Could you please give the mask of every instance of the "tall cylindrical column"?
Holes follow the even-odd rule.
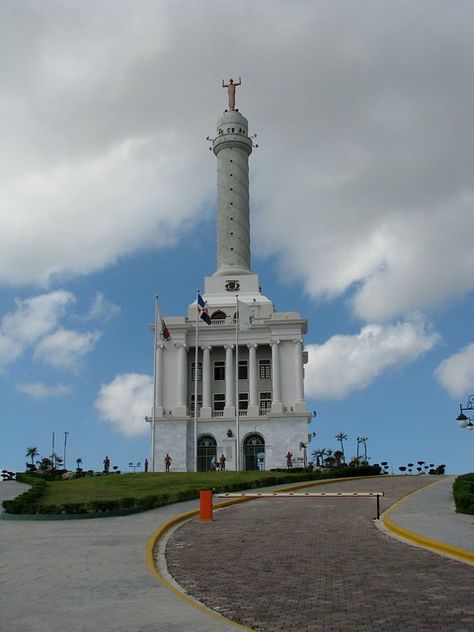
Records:
[[[217,185],[218,191],[217,214],[217,269],[216,274],[222,275],[229,274],[247,274],[251,273],[250,264],[249,184],[249,174],[248,159],[252,149],[252,141],[248,136],[248,120],[237,111],[228,111],[218,120],[217,129],[217,135],[213,142],[213,150],[217,158]]]
[[[224,416],[232,416],[235,414],[234,401],[234,391],[233,350],[233,346],[229,345],[224,347],[226,351],[225,372],[225,403]]]
[[[202,367],[202,407],[200,411],[200,417],[211,417],[212,410],[211,405],[211,365],[210,358],[211,346],[205,346],[201,348],[203,352]]]
[[[187,350],[185,344],[178,344],[178,364],[177,387],[177,398],[175,411],[177,415],[186,415],[186,384],[187,362]]]
[[[295,401],[298,402],[304,401],[304,376],[303,369],[302,346],[302,340],[296,340],[295,345]]]
[[[257,365],[256,354],[257,344],[248,344],[249,354],[249,397],[248,416],[255,416],[259,414],[259,409],[257,387]]]
[[[272,356],[272,410],[271,408],[272,413],[282,413],[281,393],[280,370],[280,358],[279,347],[280,341],[279,340],[271,342]]]
[[[159,343],[156,348],[156,361],[155,372],[156,380],[155,403],[156,411],[156,415],[162,415],[163,399],[163,353],[164,345]]]

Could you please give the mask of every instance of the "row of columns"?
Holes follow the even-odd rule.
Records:
[[[176,385],[176,404],[174,408],[174,414],[181,416],[187,415],[187,346],[183,344],[176,344],[178,357],[178,365]],[[232,416],[235,412],[235,374],[234,345],[226,345],[225,350],[225,401],[224,416]],[[282,412],[281,387],[280,340],[270,341],[271,351],[272,405],[271,412],[276,413]],[[200,413],[201,417],[212,417],[211,384],[212,369],[211,364],[211,346],[202,346],[202,407]],[[248,344],[249,355],[248,362],[249,397],[248,416],[258,415],[259,409],[257,379],[257,344]],[[302,340],[294,340],[295,411],[301,407],[301,412],[305,411],[303,377]],[[158,345],[156,352],[156,363],[155,372],[156,378],[155,393],[156,399],[155,403],[156,415],[160,417],[163,413],[163,364],[165,345]],[[198,367],[195,367],[195,380],[198,375]]]

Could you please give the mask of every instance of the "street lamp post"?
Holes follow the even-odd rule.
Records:
[[[470,430],[474,430],[474,416],[472,417],[466,416],[463,411],[474,411],[474,395],[470,395],[464,408],[460,403],[460,413],[456,419],[458,423],[459,427]]]

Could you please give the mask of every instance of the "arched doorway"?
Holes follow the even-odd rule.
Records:
[[[262,436],[258,434],[251,434],[245,438],[243,445],[244,457],[244,470],[265,470],[265,442]]]
[[[217,444],[215,438],[210,435],[203,435],[198,438],[197,451],[197,467],[198,471],[210,471],[213,467],[214,459],[217,464]]]

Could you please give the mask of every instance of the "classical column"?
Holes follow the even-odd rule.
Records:
[[[277,340],[272,342],[271,341],[272,357],[272,402],[271,413],[282,413],[281,390],[280,361],[279,345],[281,341]]]
[[[155,402],[155,417],[161,417],[163,414],[163,354],[164,344],[158,344],[156,350],[156,360],[155,373],[156,379]]]
[[[226,417],[235,415],[234,397],[235,399],[234,388],[233,345],[229,345],[224,347],[226,351],[225,372],[225,403],[224,416]]]
[[[210,418],[212,415],[211,392],[211,363],[210,358],[211,346],[205,346],[201,348],[203,352],[202,361],[202,406],[200,412],[200,418]]]
[[[186,378],[187,374],[187,349],[185,344],[177,344],[178,354],[178,363],[177,386],[177,393],[176,404],[174,414],[177,416],[186,416],[187,412],[186,397],[186,390],[187,382]]]
[[[257,388],[257,363],[256,354],[257,344],[248,344],[247,346],[249,350],[249,403],[247,415],[250,416],[258,416],[259,412],[259,406]]]
[[[304,382],[303,359],[302,353],[303,347],[301,338],[300,340],[294,340],[295,360],[295,397],[294,412],[307,412],[306,405],[304,399]]]

